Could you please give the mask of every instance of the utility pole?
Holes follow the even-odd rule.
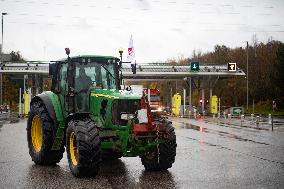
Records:
[[[190,96],[189,101],[189,107],[191,112],[192,108],[192,79],[190,76],[190,83],[189,96]]]
[[[6,15],[7,15],[7,13],[3,13],[1,14],[2,18],[1,22],[2,24],[2,34],[1,43],[2,41],[1,46],[1,50],[0,48],[1,52],[0,50],[1,57],[0,61],[2,64],[3,58],[3,29],[4,31],[3,26],[3,16]],[[3,91],[3,87],[2,84],[3,84],[2,79],[2,73],[0,73],[0,105],[2,105],[2,99],[3,93],[2,89]]]
[[[249,51],[248,40],[247,43],[247,63],[246,68],[247,66],[246,73],[247,71],[246,75],[247,79],[246,81],[247,89],[247,106],[246,110],[248,111],[249,97],[248,93],[249,95],[248,82],[249,77],[248,70],[248,49]]]
[[[178,86],[178,83],[176,79],[176,89],[175,93],[177,94],[178,88],[177,90]]]

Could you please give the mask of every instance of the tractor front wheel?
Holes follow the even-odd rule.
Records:
[[[164,143],[159,144],[156,148],[151,151],[144,154],[145,155],[140,156],[142,163],[144,166],[146,170],[152,171],[156,171],[167,170],[167,169],[172,167],[172,165],[175,161],[176,151],[177,144],[176,143],[176,136],[174,131],[174,127],[172,126],[171,122],[163,122],[168,125],[166,125],[167,130],[169,134],[167,139],[165,139]]]
[[[99,165],[101,160],[100,139],[97,127],[95,123],[90,119],[87,118],[82,120],[72,120],[68,123],[68,127],[66,133],[66,148],[68,161],[69,163],[69,167],[73,175],[77,177],[94,176],[98,173],[99,169]]]
[[[32,103],[27,125],[27,138],[29,150],[30,155],[35,164],[44,165],[53,165],[57,163],[62,159],[64,151],[64,144],[61,144],[60,150],[52,150],[52,147],[55,136],[56,131],[56,127],[53,121],[50,117],[43,102],[41,101],[36,101]]]

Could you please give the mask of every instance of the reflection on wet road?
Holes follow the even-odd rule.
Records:
[[[114,161],[103,162],[99,174],[94,178],[87,178],[79,179],[72,176],[69,170],[66,154],[59,164],[51,167],[34,165],[28,153],[25,130],[26,124],[25,120],[15,124],[6,124],[0,128],[0,188],[284,188],[284,132],[275,132],[245,128],[224,127],[206,123],[199,121],[188,120],[179,118],[170,118],[176,128],[177,140],[177,155],[175,164],[168,171],[162,172],[145,172],[139,157],[131,158],[124,158]]]
[[[176,122],[176,125],[181,125],[181,128],[197,130],[198,131],[208,133],[213,133],[223,137],[233,138],[238,140],[241,141],[245,141],[245,142],[247,141],[256,143],[260,144],[269,145],[269,144],[261,142],[254,141],[249,139],[242,138],[242,137],[237,135],[222,131],[218,131],[194,125],[188,123],[184,123]]]

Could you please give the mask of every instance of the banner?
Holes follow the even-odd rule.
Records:
[[[135,63],[135,54],[134,50],[133,41],[132,34],[129,42],[128,52],[127,61],[127,62],[131,62],[129,63],[133,64]]]

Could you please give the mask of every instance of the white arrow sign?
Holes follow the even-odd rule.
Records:
[[[237,68],[236,63],[228,63],[228,71],[231,72],[236,72],[237,70]]]

